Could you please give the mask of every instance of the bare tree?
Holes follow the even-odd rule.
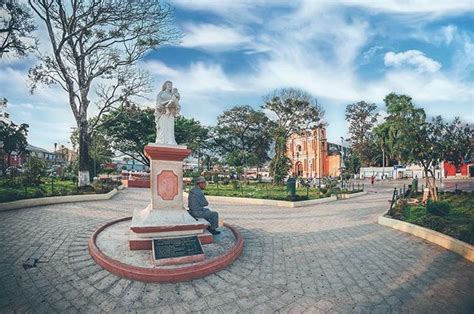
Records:
[[[125,1],[105,0],[28,0],[32,8],[45,25],[49,36],[52,50],[50,54],[41,56],[42,63],[30,70],[30,78],[33,90],[39,83],[60,85],[68,94],[68,101],[76,121],[79,132],[79,186],[89,185],[88,154],[91,133],[96,125],[88,125],[88,109],[91,102],[90,92],[95,89],[99,96],[99,117],[113,107],[126,103],[130,97],[139,94],[145,87],[143,74],[132,70],[131,67],[149,51],[163,44],[175,41],[180,36],[171,25],[171,9],[161,4],[158,0]],[[98,86],[97,81],[103,83]]]
[[[36,46],[36,40],[32,35],[32,33],[35,29],[30,11],[26,5],[21,4],[14,0],[0,0],[0,59],[7,53],[11,53],[20,56],[24,56]]]

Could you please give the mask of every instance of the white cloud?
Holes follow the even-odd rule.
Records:
[[[370,62],[372,58],[376,55],[378,51],[382,50],[385,48],[382,46],[377,45],[372,47],[363,53],[362,62],[363,64]]]
[[[185,36],[180,46],[191,48],[202,48],[212,50],[227,50],[236,48],[241,49],[243,44],[244,45],[251,43],[251,38],[243,34],[234,28],[226,26],[210,24],[196,24],[188,23],[183,25],[183,29]]]
[[[342,4],[360,7],[377,11],[383,11],[407,14],[428,13],[433,13],[440,16],[461,12],[473,11],[474,8],[472,0],[442,1],[421,0],[411,1],[389,0],[378,1],[370,0],[342,0],[338,2]]]
[[[448,25],[444,27],[442,27],[441,31],[442,33],[446,44],[449,45],[452,41],[455,34],[457,30],[457,27],[452,25]]]
[[[392,66],[398,68],[402,68],[408,66],[414,67],[417,71],[422,72],[437,72],[441,67],[440,63],[430,58],[425,56],[423,52],[416,50],[410,50],[398,53],[392,52],[385,53],[384,60],[386,66]]]

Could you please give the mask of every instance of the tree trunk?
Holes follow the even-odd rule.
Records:
[[[79,164],[78,185],[79,187],[86,186],[90,184],[89,163],[89,143],[88,124],[87,119],[82,119],[79,126]]]

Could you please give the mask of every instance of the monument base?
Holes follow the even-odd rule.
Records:
[[[153,239],[187,236],[198,236],[202,244],[212,243],[212,236],[206,230],[209,225],[209,223],[203,219],[195,220],[185,209],[177,210],[152,210],[151,204],[144,209],[134,211],[132,221],[130,227],[129,244],[130,250],[140,250],[151,249],[151,243]]]

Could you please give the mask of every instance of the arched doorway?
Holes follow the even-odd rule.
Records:
[[[298,177],[304,176],[303,175],[303,166],[301,162],[297,162],[299,163],[296,163],[295,168],[296,171],[295,172]]]

